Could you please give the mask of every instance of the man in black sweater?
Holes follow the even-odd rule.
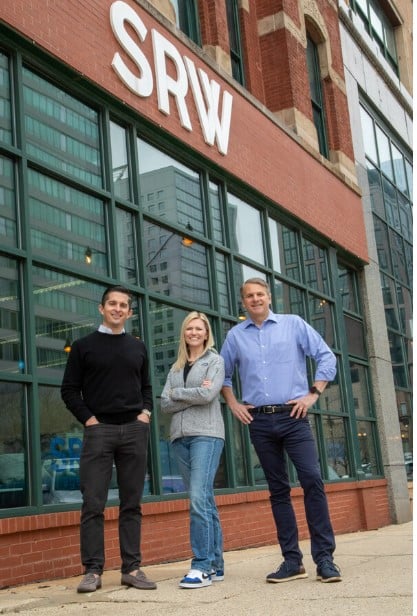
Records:
[[[84,434],[80,462],[80,487],[83,499],[81,514],[80,536],[81,558],[86,572],[77,589],[78,592],[91,592],[101,588],[101,577],[104,566],[104,511],[114,463],[116,467],[120,501],[119,514],[119,538],[122,563],[121,568],[121,584],[141,589],[156,589],[156,584],[148,579],[140,568],[141,508],[140,503],[143,491],[146,469],[149,428],[152,406],[152,392],[149,374],[147,352],[143,342],[125,332],[125,324],[132,314],[132,297],[128,290],[119,286],[106,288],[99,308],[103,321],[98,330],[74,342],[69,355],[61,389],[62,398],[67,407],[84,426]]]

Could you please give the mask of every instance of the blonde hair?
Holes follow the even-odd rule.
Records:
[[[188,349],[185,340],[185,331],[191,321],[195,319],[199,319],[203,321],[205,325],[207,334],[207,338],[204,342],[204,349],[200,356],[204,354],[206,350],[214,347],[214,340],[209,320],[205,314],[197,311],[192,311],[184,318],[181,328],[177,359],[173,366],[172,365],[173,370],[178,371],[184,367],[189,358]]]

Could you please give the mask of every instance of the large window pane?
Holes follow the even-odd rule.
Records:
[[[400,220],[398,207],[397,200],[397,192],[394,186],[387,180],[384,178],[382,179],[384,199],[386,214],[386,218],[389,224],[396,229],[400,231]]]
[[[224,256],[216,251],[216,269],[217,283],[218,293],[217,293],[219,309],[223,312],[229,313],[230,311],[229,291],[228,282],[228,278],[226,266],[226,261]]]
[[[403,344],[404,339],[401,336],[389,331],[388,334],[391,358],[393,368],[394,382],[397,387],[408,387],[408,382],[407,378],[408,370],[408,357],[405,356],[405,350]]]
[[[38,374],[52,376],[56,378],[65,368],[67,357],[64,347],[71,346],[72,341],[90,333],[101,323],[98,307],[104,288],[96,284],[38,267],[33,267],[33,290],[35,314],[35,328]]]
[[[274,282],[274,286],[273,291],[275,303],[275,309],[277,313],[297,314],[303,318],[305,318],[304,292],[297,288],[291,286],[276,279]]]
[[[24,428],[24,392],[22,384],[0,382],[0,419],[1,423],[0,440],[0,509],[24,506],[28,504],[28,497],[26,467],[26,454],[27,448],[25,443]]]
[[[354,362],[350,362],[350,373],[354,404],[355,413],[357,417],[365,417],[371,415],[371,409],[369,397],[368,368],[365,366]]]
[[[232,194],[228,193],[227,198],[230,224],[232,237],[232,247],[245,257],[264,265],[265,261],[263,246],[263,239],[260,212]]]
[[[367,160],[367,172],[372,210],[383,218],[386,216],[385,211],[384,200],[382,190],[381,180],[381,176],[380,172],[371,162]]]
[[[365,154],[375,163],[377,164],[378,162],[377,150],[376,145],[374,129],[374,124],[373,120],[363,107],[360,107],[361,122],[362,124],[363,141],[365,150]]]
[[[129,212],[118,208],[116,211],[117,243],[120,271],[120,279],[124,282],[128,282],[137,283],[137,270],[136,261],[137,257],[135,219],[135,216]]]
[[[393,180],[393,172],[389,140],[386,134],[382,131],[377,124],[375,127],[378,147],[379,163],[379,167],[387,177]]]
[[[351,355],[365,358],[367,355],[366,351],[364,327],[363,322],[350,316],[345,313],[344,320],[348,352]]]
[[[389,244],[388,239],[388,228],[385,222],[384,223],[381,219],[374,215],[374,231],[378,256],[379,267],[382,269],[392,273],[391,257],[391,253]]]
[[[352,270],[344,266],[339,264],[338,269],[338,280],[339,288],[338,290],[341,298],[343,310],[348,310],[352,312],[359,312],[358,297],[357,297],[355,281],[355,272]]]
[[[397,194],[400,213],[401,232],[404,237],[411,242],[413,237],[413,225],[412,208],[410,203],[406,197],[405,198],[401,193]]]
[[[297,281],[301,280],[297,235],[293,230],[289,229],[271,218],[268,218],[271,242],[271,249],[273,266],[276,271]]]
[[[16,221],[16,212],[13,163],[7,158],[0,156],[0,238],[2,246],[16,245],[17,240]]]
[[[146,250],[145,257],[145,264],[147,276],[147,284],[150,291],[186,301],[190,303],[190,309],[197,306],[210,307],[211,303],[208,278],[208,267],[206,249],[196,242],[189,243],[189,239],[176,233],[148,222],[144,223],[144,238]]]
[[[8,65],[9,61],[7,56],[1,53],[0,54],[0,142],[11,145],[12,141],[11,107],[10,98],[10,92],[9,69]]]
[[[127,149],[126,130],[114,122],[110,122],[111,157],[112,161],[112,174],[114,191],[116,196],[128,200],[130,197],[129,172]]]
[[[348,452],[345,419],[338,417],[333,417],[329,415],[323,417],[322,421],[325,445],[327,465],[325,472],[326,478],[330,480],[336,480],[340,478],[347,478],[351,476],[351,472]]]
[[[79,267],[85,267],[100,273],[108,273],[104,213],[104,206],[101,200],[33,170],[29,170],[29,207],[31,227],[31,241],[34,254],[59,259],[60,264],[75,265]]]
[[[204,233],[203,214],[199,174],[184,165],[173,158],[142,140],[138,139],[137,143],[138,151],[140,177],[141,205],[145,210],[154,215],[193,231]]]
[[[303,238],[303,253],[304,267],[306,283],[315,290],[328,294],[330,293],[326,251],[305,238]]]
[[[54,169],[93,186],[102,187],[100,154],[99,123],[97,112],[28,69],[24,67],[23,75],[24,112],[25,118],[25,134],[28,154],[36,160]]]
[[[370,477],[373,475],[378,474],[377,461],[375,446],[375,424],[364,421],[357,422],[358,431],[357,436],[358,436],[360,459],[360,468],[358,469],[358,474],[363,477]]]
[[[332,307],[327,300],[323,299],[324,298],[309,296],[309,304],[310,324],[322,337],[330,347],[335,346],[333,319]]]
[[[340,369],[339,360],[338,363],[338,367],[336,375],[333,381],[329,382],[324,392],[320,397],[319,401],[320,409],[326,410],[330,410],[338,412],[342,412],[343,409],[342,405],[340,387],[339,381]]]
[[[381,273],[381,286],[382,290],[386,321],[388,327],[396,329],[399,329],[399,322],[396,303],[396,297],[395,284],[393,280],[389,277]]]
[[[412,284],[412,281],[408,281],[407,270],[406,266],[404,250],[402,237],[394,231],[390,229],[390,240],[393,269],[394,276],[396,280],[401,282],[405,284]]]
[[[25,371],[25,365],[22,353],[21,336],[20,305],[20,300],[17,263],[12,259],[0,256],[0,371],[17,373]]]
[[[209,182],[209,195],[210,209],[212,218],[213,232],[213,236],[214,240],[220,243],[223,243],[224,239],[221,210],[220,187],[213,182]]]
[[[188,311],[171,307],[162,303],[150,301],[150,310],[151,338],[153,342],[151,350],[154,374],[154,388],[153,392],[158,402],[157,412],[157,424],[159,432],[159,445],[162,475],[162,492],[181,492],[185,489],[170,442],[170,430],[171,416],[161,412],[159,405],[160,395],[165,384],[168,373],[177,356],[181,325]]]

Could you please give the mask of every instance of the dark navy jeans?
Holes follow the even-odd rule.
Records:
[[[114,463],[116,468],[120,502],[119,511],[119,538],[122,563],[121,569],[122,573],[129,573],[139,567],[141,560],[140,548],[141,532],[141,510],[140,503],[143,491],[146,469],[149,432],[149,424],[138,420],[123,425],[97,424],[85,428],[80,461],[80,487],[83,498],[80,531],[81,557],[86,572],[102,573],[105,559],[104,550],[104,511]]]
[[[254,418],[249,426],[250,436],[269,485],[271,504],[281,550],[285,561],[300,564],[303,556],[299,546],[297,523],[290,495],[291,487],[289,481],[285,454],[285,450],[296,468],[299,480],[304,492],[304,502],[306,517],[311,539],[311,555],[316,564],[325,559],[333,560],[333,553],[335,549],[335,539],[329,515],[327,499],[324,489],[315,442],[308,418],[300,419],[291,418],[289,412],[272,414],[254,413]]]

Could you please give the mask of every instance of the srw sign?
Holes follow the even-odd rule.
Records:
[[[190,132],[193,130],[187,106],[186,98],[190,85],[194,102],[198,115],[201,129],[205,142],[211,146],[215,144],[221,154],[226,155],[228,148],[233,96],[225,90],[222,95],[220,85],[206,74],[204,70],[197,68],[191,59],[180,54],[175,45],[156,30],[152,28],[150,34],[152,40],[153,58],[158,105],[158,109],[165,115],[170,115],[170,95],[177,105],[181,126]],[[136,66],[138,70],[138,75],[128,67],[118,51],[113,55],[112,67],[120,79],[135,95],[145,98],[152,94],[154,87],[154,78],[151,65],[140,46],[148,35],[148,30],[137,12],[122,0],[117,0],[110,7],[110,22],[115,37],[120,45]],[[168,75],[167,61],[173,62],[176,73],[175,79]],[[126,27],[128,23],[136,35],[134,39]]]

